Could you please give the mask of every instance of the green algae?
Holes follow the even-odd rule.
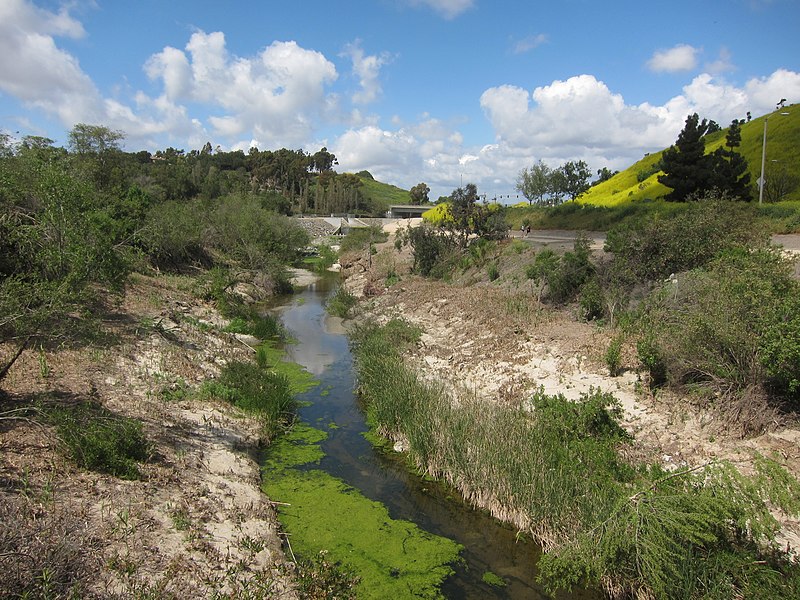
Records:
[[[341,480],[313,467],[324,455],[319,444],[328,434],[299,422],[288,434],[270,446],[264,462],[262,487],[272,500],[286,504],[279,507],[279,516],[285,530],[291,534],[292,549],[297,555],[314,556],[324,549],[330,558],[351,567],[361,579],[356,588],[358,598],[440,598],[439,586],[453,572],[451,564],[458,560],[461,546],[452,540],[431,534],[408,521],[392,519],[384,505],[370,500]]]
[[[291,392],[296,395],[301,394],[319,385],[319,381],[314,378],[305,368],[297,363],[291,361],[285,360],[286,354],[284,349],[275,346],[274,342],[264,342],[257,349],[257,359],[262,366],[267,367],[275,372],[286,376],[289,382]]]
[[[482,581],[494,587],[503,587],[507,586],[507,582],[501,577],[490,571],[486,571],[482,576]]]

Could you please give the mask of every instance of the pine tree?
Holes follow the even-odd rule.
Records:
[[[690,194],[709,190],[712,186],[713,174],[712,161],[705,153],[705,145],[703,137],[708,129],[708,123],[705,118],[700,122],[699,115],[695,113],[687,117],[684,128],[679,135],[676,144],[664,151],[662,159],[662,169],[665,174],[658,177],[658,181],[673,190],[664,198],[669,201],[686,201]]]
[[[750,176],[746,159],[735,150],[741,145],[741,123],[734,118],[729,128],[726,137],[726,145],[716,150],[713,156],[714,167],[713,186],[739,200],[746,201],[751,200],[752,196],[750,185]]]

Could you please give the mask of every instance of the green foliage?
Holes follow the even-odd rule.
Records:
[[[337,289],[336,293],[329,297],[325,305],[326,311],[330,314],[344,319],[349,317],[351,310],[357,305],[357,298],[350,293],[342,285]]]
[[[791,285],[784,298],[773,298],[773,305],[765,308],[766,316],[759,345],[759,357],[761,364],[778,387],[795,398],[800,399],[800,285]]]
[[[591,261],[590,241],[581,235],[575,242],[573,251],[566,252],[563,256],[559,256],[549,249],[544,249],[535,256],[533,264],[525,272],[536,281],[545,285],[546,297],[551,301],[558,304],[562,304],[572,300],[584,284],[590,281],[594,273],[594,266]]]
[[[72,458],[79,466],[91,470],[109,474],[125,479],[138,479],[140,475],[137,463],[147,460],[150,454],[150,445],[144,436],[141,423],[133,419],[119,416],[99,405],[87,403],[71,407],[58,408],[49,411],[49,419],[56,426],[57,434]]]
[[[710,196],[702,201],[690,204],[687,209],[665,218],[654,216],[616,227],[608,232],[605,250],[614,254],[616,269],[628,271],[636,281],[648,281],[664,279],[672,274],[702,266],[724,251],[732,248],[762,244],[766,242],[765,237],[754,224],[754,210],[746,206],[722,202]]]
[[[500,276],[499,269],[496,262],[493,262],[488,265],[487,273],[489,281],[493,281],[497,280]]]
[[[362,251],[371,248],[372,244],[385,242],[388,238],[388,234],[379,227],[372,226],[367,228],[352,228],[342,240],[340,246],[340,252]]]
[[[455,244],[451,236],[436,228],[424,224],[418,227],[411,228],[408,232],[408,239],[413,251],[414,262],[413,271],[424,276],[443,274],[442,270],[437,268],[445,259],[453,254],[455,249]]]
[[[600,319],[605,315],[606,309],[606,301],[604,291],[597,278],[593,277],[580,288],[579,301],[579,313],[581,318],[586,321],[590,321]]]
[[[621,354],[623,338],[618,336],[611,341],[605,353],[605,362],[611,377],[615,377],[619,374],[621,365]]]
[[[137,237],[139,242],[154,264],[162,267],[177,266],[190,262],[203,262],[207,260],[202,233],[204,229],[200,202],[184,202],[168,201],[152,207],[147,215],[144,227]]]
[[[798,304],[796,300],[800,286],[792,275],[792,263],[775,250],[737,250],[728,252],[702,269],[693,270],[648,298],[639,325],[651,364],[663,368],[667,380],[674,385],[701,384],[720,390],[740,392],[754,386],[768,386],[780,395],[797,396]]]
[[[257,363],[249,362],[233,361],[224,366],[218,380],[204,383],[202,394],[212,396],[226,401],[258,417],[262,427],[262,434],[269,441],[293,422],[296,404],[288,378],[284,375],[264,368]]]

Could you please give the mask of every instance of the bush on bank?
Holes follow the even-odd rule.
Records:
[[[795,515],[800,511],[800,484],[773,462],[760,457],[754,477],[744,477],[731,465],[723,461],[669,474],[656,465],[630,464],[619,451],[632,441],[618,423],[620,408],[612,396],[596,391],[575,402],[537,392],[524,407],[488,406],[466,396],[455,401],[440,387],[424,380],[403,364],[403,352],[412,350],[421,332],[396,319],[385,326],[363,325],[352,335],[359,380],[359,391],[372,425],[389,438],[406,440],[410,455],[420,469],[457,487],[468,500],[490,509],[495,516],[511,522],[543,544],[548,553],[541,565],[541,574],[552,590],[580,585],[603,585],[611,595],[641,594],[655,598],[779,597],[795,597],[800,591],[800,569],[772,545],[778,527],[767,506],[775,506]]]

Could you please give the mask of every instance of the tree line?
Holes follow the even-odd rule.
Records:
[[[313,154],[283,149],[272,152],[214,151],[208,143],[199,151],[186,152],[172,148],[156,152],[124,152],[120,147],[125,135],[102,126],[78,124],[70,132],[67,148],[55,146],[52,139],[30,135],[16,141],[7,135],[0,136],[0,341],[15,349],[0,361],[0,382],[31,340],[64,340],[91,321],[92,306],[122,291],[129,275],[133,270],[174,269],[189,265],[220,268],[231,273],[262,273],[274,291],[288,286],[286,266],[296,260],[309,241],[306,233],[286,215],[298,207],[331,209],[338,202],[364,203],[351,191],[356,185],[352,175],[342,177],[332,170],[337,158],[324,148]]]

